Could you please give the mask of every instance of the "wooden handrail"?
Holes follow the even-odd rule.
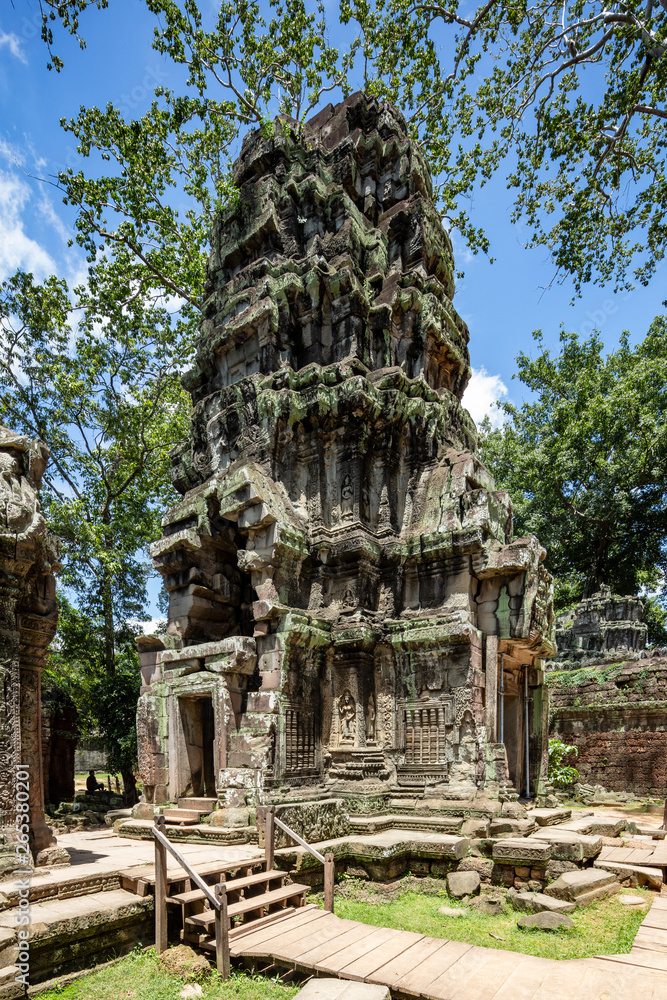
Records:
[[[156,840],[160,842],[172,855],[176,859],[187,874],[204,893],[210,903],[215,909],[219,909],[220,905],[218,900],[211,889],[190,866],[185,859],[169,840],[163,832],[163,827],[166,825],[163,816],[159,816],[153,829],[153,834]]]
[[[311,846],[294,831],[280,820],[277,816],[274,816],[274,823],[286,833],[297,843],[304,848],[321,863],[324,864],[325,860],[324,856]]]
[[[335,865],[333,852],[323,855],[310,845],[299,835],[275,815],[275,806],[269,806],[266,811],[265,840],[265,851],[267,872],[273,867],[274,859],[274,846],[275,826],[277,826],[321,863],[324,869],[324,907],[330,912],[334,913],[334,897]]]
[[[203,893],[215,912],[216,967],[223,980],[229,977],[230,969],[229,936],[226,883],[218,883],[213,892],[166,836],[166,823],[164,815],[159,815],[152,830],[155,841],[155,896],[156,950],[158,954],[165,950],[168,944],[167,931],[167,875],[166,852],[169,851],[189,877]]]

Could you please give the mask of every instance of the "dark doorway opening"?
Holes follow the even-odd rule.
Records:
[[[182,792],[183,797],[215,797],[215,776],[214,753],[215,727],[212,697],[205,695],[179,698],[180,712],[185,747],[186,765],[185,787]]]

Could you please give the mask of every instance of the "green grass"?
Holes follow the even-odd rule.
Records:
[[[389,902],[379,894],[373,899],[368,899],[368,885],[363,888],[365,899],[335,898],[335,911],[338,916],[373,925],[411,931],[433,937],[445,938],[487,947],[555,959],[575,959],[604,954],[620,954],[629,952],[639,926],[647,911],[638,912],[622,905],[613,897],[569,914],[575,925],[573,929],[557,931],[524,930],[517,927],[517,920],[521,915],[506,905],[506,915],[492,917],[476,914],[472,911],[464,917],[450,918],[437,913],[442,904],[453,907],[461,904],[444,893],[428,894],[412,890],[401,893]],[[643,890],[632,890],[632,894],[642,894],[651,900],[652,894]]]
[[[179,995],[184,985],[182,980],[169,974],[160,967],[154,949],[136,950],[126,957],[99,970],[83,976],[66,986],[40,994],[40,1000],[179,1000]],[[201,1000],[291,1000],[301,986],[282,984],[276,980],[234,971],[228,980],[223,981],[214,970],[211,977],[201,981],[203,993]]]

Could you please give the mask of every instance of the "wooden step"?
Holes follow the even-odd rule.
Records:
[[[267,872],[263,872],[226,882],[228,893],[239,891],[245,888],[273,881],[280,879],[282,884],[286,873],[276,870],[272,870]],[[206,897],[203,891],[199,889],[195,889],[187,892],[177,893],[167,897],[167,902],[174,902],[182,905],[186,905],[205,900]]]
[[[241,900],[228,906],[228,914],[230,918],[257,911],[264,915],[264,910],[270,906],[290,900],[300,900],[296,905],[301,906],[305,900],[305,894],[312,888],[306,885],[292,884],[260,895]],[[186,926],[195,929],[202,927],[209,928],[213,926],[215,921],[215,913],[212,909],[186,917],[185,922]]]
[[[199,876],[205,880],[212,878],[222,881],[220,876],[229,871],[249,870],[265,864],[264,858],[260,856],[255,858],[240,859],[232,862],[215,861],[198,863],[192,866]],[[119,871],[119,875],[122,887],[131,892],[137,892],[136,886],[140,883],[151,891],[155,883],[154,864],[137,866]],[[168,870],[167,881],[169,886],[177,886],[190,881],[184,870],[180,866]],[[138,894],[144,895],[146,891],[142,891]]]
[[[310,908],[307,903],[306,906],[297,908],[288,906],[272,912],[264,917],[251,920],[246,923],[237,925],[229,930],[229,938],[230,944],[239,945],[239,938],[242,942],[248,936],[271,925],[277,934],[282,927],[282,923],[294,915]],[[215,937],[207,938],[200,934],[197,940],[197,947],[208,950],[215,951],[216,947]]]
[[[199,823],[202,814],[199,810],[193,809],[182,809],[169,809],[164,811],[163,815],[167,824],[177,824],[182,825]]]

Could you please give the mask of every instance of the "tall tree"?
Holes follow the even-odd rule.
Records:
[[[474,226],[466,207],[475,191],[501,169],[515,195],[514,221],[525,220],[528,246],[546,246],[551,252],[557,274],[571,273],[578,288],[582,282],[647,283],[664,255],[667,235],[667,199],[665,134],[667,71],[667,0],[541,0],[534,4],[488,0],[473,7],[448,0],[340,0],[344,19],[357,20],[363,32],[368,85],[391,98],[405,111],[438,180],[443,210],[475,249],[489,247],[484,231]]]
[[[179,115],[258,124],[278,108],[299,119],[331,90],[364,87],[391,98],[406,114],[415,136],[420,138],[436,179],[442,210],[474,250],[489,249],[488,237],[471,217],[468,206],[474,192],[501,169],[515,197],[513,220],[526,222],[528,246],[547,246],[555,266],[554,278],[570,273],[578,290],[584,282],[647,283],[664,256],[667,232],[665,120],[667,116],[667,0],[564,0],[543,0],[533,5],[489,0],[472,9],[453,0],[340,0],[339,19],[360,29],[361,58],[354,60],[359,42],[352,37],[343,59],[331,45],[322,1],[309,8],[304,0],[221,3],[215,25],[207,28],[208,11],[195,0],[144,0],[159,20],[154,47],[189,69],[188,85],[197,96],[179,104]],[[78,37],[78,16],[89,5],[105,6],[107,0],[41,0],[47,43],[52,44],[50,21],[59,18]],[[77,124],[84,146],[94,124],[83,117]]]
[[[547,548],[547,566],[557,577],[557,603],[562,607],[606,584],[619,593],[638,593],[643,585],[659,587],[667,570],[667,316],[655,319],[645,339],[633,348],[626,332],[618,348],[605,356],[597,334],[582,343],[575,334],[561,332],[561,352],[554,357],[544,346],[540,332],[535,334],[539,352],[534,359],[522,353],[518,358],[518,377],[535,395],[520,407],[507,403],[501,404],[509,420],[499,429],[491,429],[487,421],[481,431],[481,452],[499,484],[511,494],[515,507],[514,534],[535,533]]]
[[[190,405],[181,387],[179,370],[184,337],[168,309],[157,299],[150,301],[126,285],[98,287],[106,266],[91,267],[89,285],[78,289],[73,302],[64,283],[53,277],[39,285],[22,272],[5,281],[0,288],[0,421],[48,443],[52,456],[45,475],[42,502],[49,524],[63,542],[63,583],[101,636],[102,664],[107,677],[117,671],[117,638],[131,619],[145,616],[147,567],[142,556],[149,541],[158,536],[161,511],[177,497],[169,481],[168,449],[183,437]],[[123,776],[127,790],[133,788],[132,768],[124,767]]]

